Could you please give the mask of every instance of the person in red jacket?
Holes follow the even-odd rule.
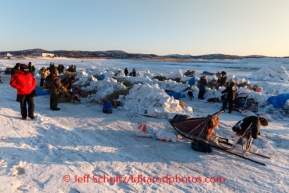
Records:
[[[18,72],[14,74],[13,75],[10,80],[10,84],[13,88],[17,89],[17,93],[19,96],[20,103],[20,107],[22,118],[22,119],[26,119],[27,117],[27,109],[26,104],[28,104],[28,116],[32,119],[34,119],[34,98],[36,84],[36,80],[33,75],[33,74],[29,72],[28,66],[24,64],[22,64],[21,63],[19,72]]]

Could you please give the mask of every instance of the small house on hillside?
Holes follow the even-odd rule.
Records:
[[[48,57],[52,58],[56,56],[52,53],[45,53],[37,52],[32,54],[35,56],[42,57]]]

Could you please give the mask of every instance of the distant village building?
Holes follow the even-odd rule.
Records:
[[[32,54],[35,56],[44,57],[48,57],[52,58],[56,56],[52,53],[45,53],[37,52]]]

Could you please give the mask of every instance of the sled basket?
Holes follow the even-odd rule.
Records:
[[[206,140],[210,138],[214,133],[214,129],[219,125],[219,115],[224,111],[220,111],[212,115],[208,115],[207,117],[193,118],[185,117],[179,118],[179,117],[184,115],[177,115],[172,119],[170,121],[171,124],[176,131],[183,136],[189,139],[201,139]]]

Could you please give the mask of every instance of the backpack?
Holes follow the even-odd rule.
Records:
[[[200,140],[194,139],[191,143],[191,145],[192,149],[196,151],[205,152],[209,153],[212,152],[212,148],[211,145],[202,140]]]

